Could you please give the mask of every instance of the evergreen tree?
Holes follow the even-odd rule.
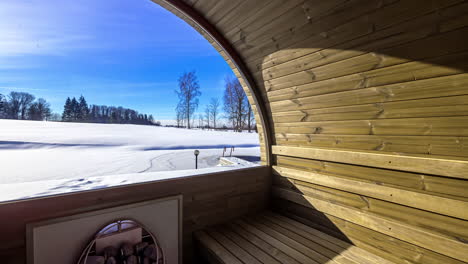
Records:
[[[150,120],[154,121],[153,117],[147,114],[141,114],[134,110],[118,106],[119,107],[102,105],[88,105],[84,97],[82,95],[77,101],[75,97],[68,97],[65,103],[61,121],[70,122],[78,121],[79,122],[102,123],[113,123],[142,124],[146,125],[154,123]]]
[[[89,110],[88,105],[84,97],[81,95],[79,99],[78,108],[78,121],[87,121],[89,113]]]
[[[64,106],[64,110],[62,116],[62,121],[68,122],[71,121],[72,113],[71,99],[68,96],[67,98]]]
[[[71,100],[70,106],[71,110],[71,121],[77,121],[80,114],[79,104],[75,97],[74,96]]]

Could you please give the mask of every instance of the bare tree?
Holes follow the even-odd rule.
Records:
[[[39,98],[38,100],[30,105],[28,109],[28,119],[33,120],[47,120],[50,118],[51,114],[50,104],[44,99],[43,98]]]
[[[41,120],[47,120],[50,118],[51,114],[50,104],[44,99],[43,98],[39,98],[35,104],[37,104],[38,112],[40,116]]]
[[[195,111],[198,107],[199,100],[198,98],[201,94],[200,89],[196,75],[194,70],[190,72],[184,73],[179,79],[179,90],[175,90],[179,98],[179,104],[183,106],[184,116],[186,120],[187,126],[190,129],[191,122],[190,122],[193,115]]]
[[[19,119],[20,115],[21,103],[21,94],[18,92],[10,92],[10,93],[8,96],[9,106],[8,111],[9,113],[8,114],[9,118],[15,119]]]
[[[225,80],[224,106],[224,109],[227,115],[227,118],[231,121],[233,125],[233,129],[241,132],[244,126],[247,113],[247,109],[249,104],[245,93],[240,83],[237,78],[233,78],[227,77]]]
[[[7,110],[7,106],[8,102],[6,100],[5,96],[2,94],[0,94],[0,118],[7,118],[8,115]]]
[[[248,107],[248,109],[246,119],[247,117],[247,123],[248,131],[250,134],[252,127],[253,122],[254,124],[254,116],[252,108],[249,102]]]
[[[176,119],[177,127],[181,127],[183,124],[184,116],[185,112],[184,110],[184,106],[179,102],[176,108]]]
[[[49,121],[62,121],[62,116],[60,114],[56,113],[52,113],[49,118]]]
[[[225,79],[225,89],[223,98],[224,102],[224,111],[226,115],[226,117],[232,124],[232,128],[235,129],[236,115],[235,98],[233,86],[231,78],[228,75]]]
[[[35,99],[36,98],[32,95],[28,93],[25,93],[21,92],[20,95],[20,107],[21,119],[24,120],[27,118],[27,113],[28,109],[31,105]]]
[[[207,105],[205,109],[205,117],[207,124],[207,128],[209,129],[210,127],[211,113],[209,105]]]
[[[210,119],[212,120],[213,128],[216,129],[217,127],[217,119],[218,119],[220,103],[218,99],[216,98],[211,98],[210,104],[209,105]]]
[[[200,113],[198,116],[199,116],[199,123],[198,127],[203,129],[204,121],[203,114]]]
[[[247,97],[244,90],[239,81],[237,81],[234,89],[236,97],[235,96],[236,101],[237,113],[237,128],[239,132],[242,132],[242,130],[245,124],[245,121],[247,113],[248,102]]]

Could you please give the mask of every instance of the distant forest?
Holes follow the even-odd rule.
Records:
[[[160,125],[160,122],[155,122],[152,115],[142,114],[135,110],[119,106],[93,105],[88,106],[85,98],[82,96],[77,100],[75,97],[66,99],[62,116],[62,121],[67,122],[78,122],[101,123],[135,124],[150,125]]]
[[[242,85],[237,78],[229,76],[225,77],[224,94],[221,100],[213,97],[205,107],[204,112],[197,112],[199,105],[199,98],[201,94],[199,82],[195,71],[183,73],[178,80],[178,87],[175,92],[179,100],[175,108],[175,125],[165,125],[179,127],[209,129],[230,129],[240,132],[245,130],[249,132],[256,131],[254,112]],[[34,95],[22,92],[12,92],[6,96],[0,94],[0,118],[24,120],[44,120],[68,122],[99,123],[122,124],[161,125],[160,121],[155,121],[152,115],[140,113],[135,110],[118,106],[96,105],[88,105],[84,96],[77,97],[68,97],[65,102],[62,114],[51,113],[50,104],[43,98],[36,99]]]
[[[34,95],[22,92],[11,92],[6,96],[0,93],[0,118],[22,120],[44,120],[70,122],[97,123],[137,124],[146,125],[160,125],[160,122],[155,122],[152,115],[142,114],[135,110],[118,106],[94,105],[88,105],[86,99],[81,95],[78,100],[75,97],[66,99],[62,115],[52,113],[49,102],[42,98],[37,99]]]

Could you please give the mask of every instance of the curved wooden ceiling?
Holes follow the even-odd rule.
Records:
[[[153,0],[185,20],[207,38],[231,66],[243,85],[250,100],[258,110],[264,162],[273,165],[272,206],[281,212],[397,263],[464,263],[468,262],[468,137],[468,2],[458,0],[406,1],[376,0],[255,0],[236,1],[228,0]]]

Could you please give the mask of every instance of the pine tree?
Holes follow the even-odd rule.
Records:
[[[78,121],[86,121],[88,120],[89,110],[88,105],[84,97],[81,95],[79,99],[78,108]]]
[[[71,121],[77,121],[80,114],[79,104],[75,97],[73,97],[71,101],[70,107],[71,109]]]
[[[64,110],[62,116],[62,120],[66,122],[72,121],[71,120],[72,112],[71,101],[71,100],[68,96],[67,98],[64,106]]]

